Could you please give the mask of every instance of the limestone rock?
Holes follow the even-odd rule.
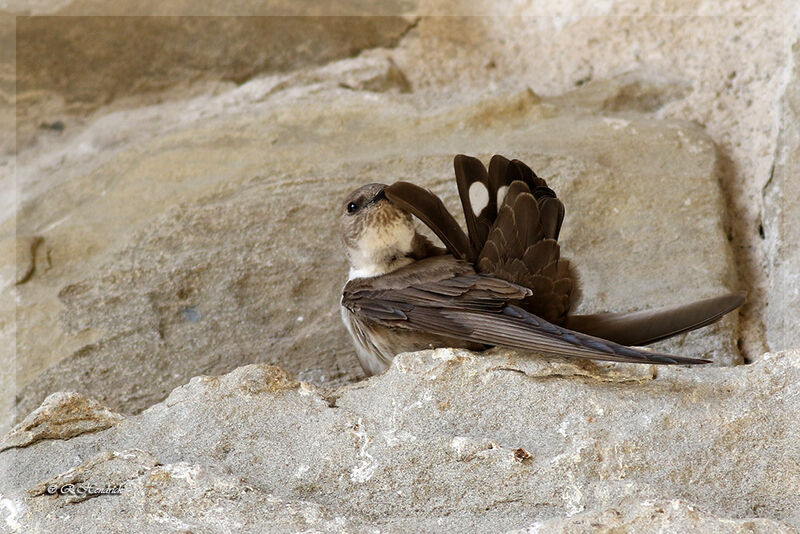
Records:
[[[800,6],[793,0],[746,5],[733,2],[571,2],[566,7],[524,0],[497,11],[487,3],[394,1],[368,6],[359,0],[317,4],[239,0],[216,6],[182,0],[130,2],[12,0],[5,8],[14,13],[71,17],[0,18],[0,389],[8,392],[0,409],[0,431],[44,403],[5,439],[0,457],[0,525],[15,531],[81,530],[106,522],[125,532],[263,532],[267,523],[275,531],[441,531],[446,530],[795,532],[800,522],[798,351],[771,354],[751,367],[689,369],[568,362],[496,349],[484,354],[445,350],[400,356],[388,374],[363,381],[336,307],[346,270],[335,232],[336,200],[361,183],[407,179],[431,188],[457,211],[451,156],[462,151],[487,159],[496,152],[525,159],[555,187],[567,208],[562,251],[577,263],[584,287],[579,312],[641,309],[745,288],[749,296],[740,316],[656,346],[661,350],[710,358],[723,365],[761,358],[763,351],[797,346],[798,301],[797,258],[798,84]],[[36,497],[47,484],[125,485],[121,495]],[[247,17],[147,17],[185,14]]]
[[[26,447],[41,440],[56,439],[66,440],[85,433],[96,432],[117,424],[123,420],[123,416],[108,409],[94,400],[74,392],[57,392],[48,396],[39,408],[30,413],[24,420],[5,435],[0,442],[0,451],[15,447]]]
[[[444,349],[400,355],[388,372],[330,394],[307,383],[293,382],[282,370],[266,365],[249,365],[221,377],[198,377],[173,391],[166,400],[103,431],[0,452],[0,491],[17,511],[17,524],[45,529],[66,520],[64,526],[77,527],[97,517],[116,517],[120,526],[143,532],[157,523],[218,532],[237,524],[252,531],[274,518],[287,528],[414,530],[510,530],[545,525],[577,531],[594,522],[614,528],[696,527],[708,532],[776,528],[789,532],[800,524],[800,469],[794,460],[799,454],[800,352],[772,354],[753,365],[722,368],[659,368],[643,375],[639,366],[537,359],[500,349],[481,354]],[[30,495],[42,491],[41,481],[91,480],[101,485],[107,465],[113,483],[126,479],[121,495],[102,495],[73,505],[60,498]],[[141,450],[147,460],[116,464],[123,457],[107,451]],[[276,510],[281,502],[290,512]]]
[[[562,109],[525,89],[480,100],[457,101],[446,107],[419,107],[412,94],[344,89],[335,80],[391,79],[392,65],[372,56],[302,75],[305,84],[282,86],[278,77],[248,83],[236,92],[179,108],[185,122],[176,131],[132,143],[87,177],[79,176],[64,184],[60,199],[71,198],[81,207],[91,199],[92,211],[69,210],[70,226],[57,225],[42,235],[52,249],[53,269],[19,287],[22,313],[41,314],[43,306],[60,306],[58,326],[44,332],[47,321],[30,319],[18,335],[20,354],[38,353],[46,342],[63,356],[28,382],[17,399],[20,412],[32,410],[48,392],[70,389],[85,393],[119,411],[137,412],[165,397],[171,389],[200,373],[220,374],[249,362],[278,364],[294,375],[321,383],[341,383],[361,376],[337,308],[346,269],[335,224],[340,197],[362,183],[410,178],[442,195],[454,213],[459,210],[452,170],[453,153],[474,153],[488,161],[493,146],[529,162],[558,192],[567,205],[562,252],[576,262],[583,284],[583,300],[577,311],[629,310],[688,301],[737,289],[736,273],[722,224],[723,203],[716,179],[717,152],[699,128],[685,123]],[[738,361],[735,315],[710,328],[659,344],[661,350],[711,358],[724,365]],[[20,226],[55,217],[46,198],[29,203]],[[200,106],[217,112],[202,121],[187,121],[185,112]],[[74,248],[74,225],[82,225],[81,248]],[[162,118],[178,110],[164,104]],[[97,176],[113,176],[100,188]],[[175,203],[178,192],[193,199]],[[103,224],[88,224],[96,216]]]
[[[800,268],[800,246],[800,205],[797,201],[800,196],[800,183],[797,178],[800,174],[800,37],[792,44],[793,68],[785,85],[785,92],[781,100],[782,115],[774,166],[769,181],[764,187],[763,223],[761,229],[769,261],[770,279],[767,293],[769,305],[765,310],[768,344],[775,349],[800,346]]]
[[[41,246],[44,240],[41,236],[18,236],[17,241],[17,249],[16,253],[17,269],[15,284],[18,285],[26,282],[32,277],[36,270],[37,258]]]
[[[19,147],[30,145],[37,129],[52,129],[56,135],[83,122],[81,117],[114,100],[122,102],[133,97],[158,101],[166,90],[182,86],[185,94],[190,81],[197,88],[204,85],[211,90],[221,81],[240,84],[259,74],[285,71],[356,55],[363,49],[394,45],[413,21],[400,16],[369,17],[302,16],[220,17],[110,16],[44,16],[18,18],[16,39],[19,52],[16,65],[16,91],[18,95]],[[80,13],[81,7],[67,4],[57,14]],[[117,15],[127,15],[124,4],[133,2],[119,2]]]
[[[120,451],[106,451],[67,471],[38,484],[27,492],[31,497],[39,497],[45,495],[63,499],[66,504],[72,504],[96,497],[111,495],[117,495],[125,490],[125,484],[145,472],[154,469],[158,464],[157,460],[148,453],[138,449]]]
[[[148,459],[145,471],[129,471],[119,494],[101,494],[89,505],[75,504],[87,499],[39,497],[33,504],[66,515],[68,524],[77,525],[84,513],[106,525],[110,524],[109,517],[113,517],[113,527],[130,532],[183,532],[187,530],[203,532],[294,532],[312,530],[316,532],[367,531],[359,519],[346,518],[323,506],[312,502],[280,498],[248,483],[246,479],[230,474],[227,469],[212,466],[179,462],[163,465],[155,465]],[[128,457],[134,456],[137,451],[125,451]],[[142,506],[147,506],[147,514],[142,514]],[[38,524],[45,526],[50,522],[45,520]]]
[[[605,532],[649,532],[674,533],[699,532],[721,534],[763,534],[772,533],[789,534],[796,533],[797,529],[787,524],[767,519],[735,519],[718,517],[680,500],[660,501],[633,501],[627,500],[617,506],[582,513],[566,518],[556,518],[539,522],[525,529],[511,531],[507,534],[532,534],[542,532],[557,534],[572,534]]]
[[[0,12],[0,185],[4,191],[11,186],[11,177],[13,171],[6,174],[10,169],[9,159],[13,159],[13,154],[16,150],[16,102],[14,98],[15,90],[16,60],[16,17]],[[5,192],[1,194],[9,194]]]

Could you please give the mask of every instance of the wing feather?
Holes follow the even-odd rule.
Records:
[[[399,182],[385,189],[392,202],[421,219],[442,241],[454,257],[472,263],[483,276],[467,274],[463,268],[433,282],[407,287],[396,281],[381,281],[382,292],[353,292],[365,316],[409,328],[425,329],[425,324],[443,336],[459,332],[462,338],[481,343],[502,344],[541,351],[544,345],[553,355],[552,340],[542,341],[541,336],[554,336],[571,347],[568,356],[614,352],[615,359],[653,357],[625,346],[647,344],[712,323],[743,303],[742,295],[727,295],[689,304],[639,312],[568,316],[568,312],[579,291],[578,279],[569,261],[560,258],[558,239],[565,212],[563,204],[552,189],[523,162],[496,155],[491,159],[488,171],[478,159],[459,154],[454,161],[457,182],[468,231],[464,232],[439,198],[429,191],[409,183]],[[507,285],[486,283],[484,279],[501,279]],[[469,336],[465,337],[466,324],[472,325]],[[696,360],[671,358],[682,363]],[[381,304],[366,304],[376,298]]]
[[[419,283],[411,282],[407,286],[397,283],[384,284],[385,288],[372,290],[363,282],[345,287],[342,304],[364,321],[391,328],[407,329],[476,343],[530,350],[550,355],[642,363],[666,364],[685,363],[706,363],[706,360],[680,357],[640,350],[558,326],[530,313],[517,305],[531,293],[529,289],[492,276],[476,274],[463,274],[437,280],[425,280]],[[403,268],[383,277],[408,277]]]
[[[389,186],[384,190],[388,199],[402,209],[416,216],[432,230],[443,243],[450,253],[458,259],[473,260],[474,256],[468,237],[438,197],[431,192],[419,186],[406,182],[400,181]]]

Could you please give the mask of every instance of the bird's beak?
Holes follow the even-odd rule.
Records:
[[[369,204],[377,203],[381,200],[388,200],[385,193],[385,188],[383,188],[370,200]]]

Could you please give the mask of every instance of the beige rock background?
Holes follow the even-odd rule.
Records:
[[[762,359],[762,353],[800,347],[800,314],[798,173],[800,169],[800,7],[789,1],[748,5],[735,2],[566,3],[556,10],[542,3],[361,3],[203,6],[193,3],[116,3],[12,2],[0,7],[0,122],[1,127],[0,316],[3,402],[0,425],[12,447],[0,454],[0,496],[8,529],[49,529],[66,514],[76,527],[112,515],[132,528],[260,531],[265,512],[283,531],[468,528],[580,532],[596,524],[619,530],[793,531],[798,524],[797,432],[796,351]],[[743,289],[749,297],[739,316],[660,344],[662,350],[711,357],[720,368],[661,370],[534,361],[511,353],[409,355],[390,374],[364,381],[338,317],[338,295],[346,273],[334,226],[337,201],[350,189],[365,182],[409,179],[431,188],[456,208],[451,159],[459,151],[487,159],[497,152],[527,160],[566,200],[563,253],[576,261],[584,285],[580,311],[639,309]],[[25,493],[47,481],[129,481],[132,489],[117,498],[61,499]],[[257,387],[238,402],[203,390],[220,380],[232,391]],[[312,404],[301,408],[271,398],[285,389]],[[281,457],[259,452],[309,441],[317,440]],[[621,435],[596,434],[581,417]],[[295,471],[322,453],[325,459],[310,471]],[[530,451],[513,472],[515,449]]]

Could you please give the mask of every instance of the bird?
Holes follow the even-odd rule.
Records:
[[[547,183],[521,161],[495,154],[487,169],[479,159],[461,154],[454,157],[455,178],[467,226],[466,233],[436,194],[403,180],[388,185],[372,182],[351,192],[339,209],[340,234],[351,269],[340,300],[343,323],[352,337],[360,365],[368,376],[385,372],[399,353],[446,347],[481,351],[496,346],[531,351],[539,355],[649,364],[704,364],[710,360],[660,353],[639,347],[713,323],[745,302],[742,294],[732,293],[684,304],[632,312],[570,315],[579,291],[577,274],[570,260],[560,257],[558,238],[565,214],[564,205]],[[415,229],[415,216],[442,242],[440,247]]]

